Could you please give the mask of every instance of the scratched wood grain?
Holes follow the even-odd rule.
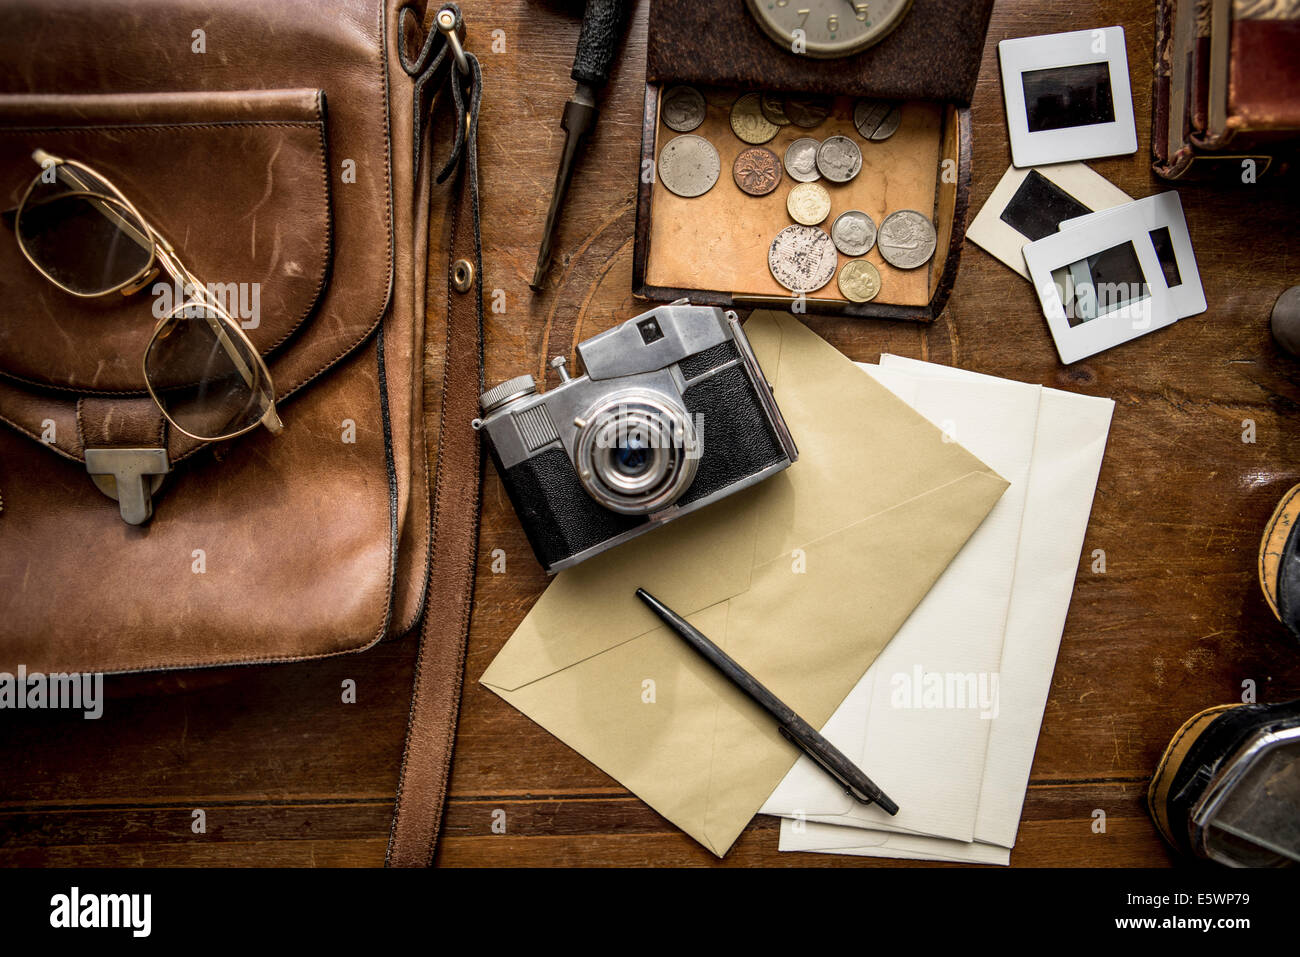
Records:
[[[1172,861],[1142,808],[1145,784],[1166,741],[1185,717],[1210,704],[1239,700],[1244,680],[1256,681],[1261,701],[1300,697],[1300,652],[1268,613],[1253,574],[1259,534],[1279,496],[1300,479],[1294,444],[1300,400],[1300,371],[1269,340],[1266,317],[1279,292],[1299,279],[1295,203],[1277,186],[1180,189],[1210,308],[1206,314],[1068,368],[1060,366],[1030,286],[970,243],[947,312],[932,326],[809,317],[810,326],[855,360],[874,360],[883,350],[1117,400],[1115,417],[1012,861],[1016,865],[1165,865]],[[11,712],[0,715],[0,863],[31,865],[377,865],[383,857],[407,711],[414,643],[403,640],[355,656],[304,664],[111,678],[105,718]],[[481,124],[486,288],[503,291],[505,310],[487,315],[488,379],[545,371],[546,358],[634,313],[630,283],[647,5],[642,3],[556,236],[557,259],[547,290],[535,297],[527,289],[562,136],[558,127],[578,25],[576,6],[554,0],[462,0],[474,48],[484,61],[487,90]],[[758,817],[725,860],[719,862],[600,771],[476,683],[545,584],[495,475],[485,485],[481,563],[449,803],[438,860],[441,865],[909,865],[834,856],[777,853],[777,821]],[[1141,149],[1135,157],[1096,161],[1093,167],[1135,197],[1168,188],[1148,172],[1152,0],[1055,3],[1002,0],[995,7],[974,104],[973,210],[980,207],[1009,163],[995,48],[1002,38],[1122,23],[1126,31]],[[358,703],[342,705],[339,686],[346,677],[358,681]],[[493,549],[505,550],[508,574],[494,576],[487,567]],[[1091,573],[1093,550],[1105,550],[1106,574]],[[1092,811],[1107,812],[1106,833],[1092,833]],[[191,831],[196,808],[206,813],[206,834]],[[505,810],[506,834],[491,830],[495,810]],[[1245,419],[1256,423],[1256,442],[1242,443]],[[430,274],[445,272],[435,251]],[[491,51],[496,29],[506,49]]]

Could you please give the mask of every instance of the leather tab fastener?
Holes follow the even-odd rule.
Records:
[[[97,488],[107,496],[118,501],[122,520],[129,525],[141,525],[152,516],[152,497],[171,468],[166,450],[158,448],[87,448],[84,453],[86,468]]]

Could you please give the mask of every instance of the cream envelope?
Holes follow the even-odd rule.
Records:
[[[633,595],[642,586],[680,612],[815,727],[824,723],[1002,495],[1008,483],[790,315],[755,312],[745,328],[801,452],[799,461],[778,476],[558,575],[480,679],[489,688],[581,753],[719,856],[724,854],[799,755],[768,716],[665,628]]]

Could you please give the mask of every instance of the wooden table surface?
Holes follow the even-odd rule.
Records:
[[[1254,569],[1261,530],[1278,498],[1300,478],[1293,446],[1300,399],[1298,366],[1273,346],[1266,321],[1275,298],[1300,277],[1291,249],[1300,230],[1294,204],[1280,187],[1262,184],[1224,189],[1180,188],[1209,306],[1207,313],[1070,367],[1060,365],[1030,284],[968,242],[949,308],[933,326],[809,317],[807,323],[853,359],[872,360],[885,351],[1116,400],[1116,410],[1015,848],[1013,865],[1162,865],[1172,861],[1143,808],[1145,787],[1164,745],[1184,718],[1209,705],[1241,700],[1244,681],[1254,681],[1260,701],[1300,697],[1300,653],[1262,601]],[[0,749],[0,864],[379,865],[383,858],[406,720],[415,642],[406,639],[357,655],[312,663],[110,678],[105,718],[92,722],[64,713],[6,713]],[[527,289],[562,138],[559,124],[579,22],[573,5],[525,0],[463,0],[472,48],[483,60],[486,90],[481,127],[486,288],[505,292],[505,313],[487,313],[488,380],[543,370],[545,359],[637,312],[630,290],[647,7],[643,0],[555,240],[559,258],[544,294]],[[893,862],[777,852],[777,819],[758,817],[721,862],[575,753],[476,682],[546,584],[494,473],[486,478],[480,568],[449,802],[437,861],[443,865],[861,865]],[[1009,163],[995,44],[1003,38],[1119,24],[1125,26],[1140,145],[1137,155],[1094,162],[1093,168],[1136,197],[1168,188],[1148,171],[1153,0],[1058,3],[997,0],[973,105],[974,157],[972,211],[979,209]],[[340,703],[340,684],[356,679],[358,703]],[[505,550],[507,574],[488,569],[493,549]],[[193,810],[205,812],[207,833],[192,833]],[[1093,833],[1093,810],[1106,811],[1105,833]],[[1091,571],[1096,549],[1105,551],[1105,573]],[[1255,442],[1243,442],[1244,421],[1255,422]]]

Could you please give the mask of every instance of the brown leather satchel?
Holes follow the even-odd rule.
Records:
[[[481,285],[475,150],[480,68],[460,47],[460,11],[448,4],[456,29],[440,32],[425,1],[197,0],[0,1],[0,186],[9,226],[0,237],[0,672],[119,672],[307,659],[358,650],[413,629],[430,604],[402,781],[405,795],[389,856],[403,863],[428,863],[436,834],[454,726],[475,562],[480,456],[470,428],[481,383]],[[227,345],[244,335],[268,370],[283,431],[256,428],[226,442],[197,441],[164,415],[143,359],[160,320],[188,294],[163,272],[104,295],[85,298],[59,286],[17,242],[25,191],[49,166],[36,151],[93,169],[98,208],[128,218],[128,204],[199,282],[216,294],[239,329],[216,334]],[[426,271],[430,234],[451,252],[447,283],[430,282],[434,295],[425,342]],[[431,109],[434,99],[450,100],[449,160],[435,171]]]

